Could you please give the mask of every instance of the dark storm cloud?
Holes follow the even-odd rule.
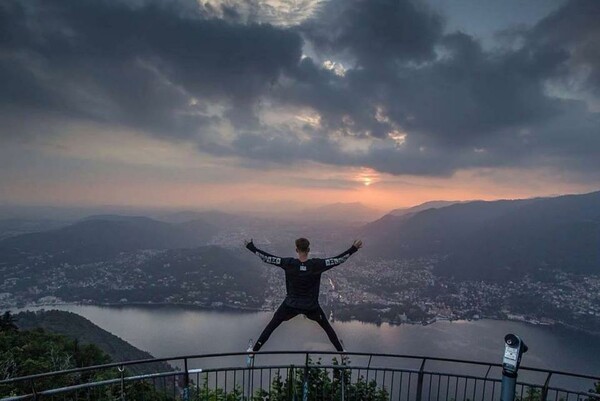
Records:
[[[312,86],[312,94],[304,87],[291,94],[292,99],[301,98],[317,104],[317,110],[323,110],[323,93],[328,100],[335,93],[346,101],[330,105],[335,113],[335,107],[341,106],[345,108],[342,112],[354,117],[356,109],[369,112],[370,118],[360,119],[363,123],[369,120],[377,137],[380,124],[374,117],[376,104],[383,106],[390,118],[408,132],[420,135],[424,143],[433,140],[450,145],[463,145],[471,139],[487,135],[505,127],[542,120],[559,112],[560,102],[545,95],[543,86],[546,79],[552,76],[569,57],[564,50],[539,49],[527,47],[520,50],[501,53],[485,53],[477,40],[463,33],[454,33],[442,36],[440,19],[427,10],[418,9],[412,2],[384,1],[378,0],[373,2],[357,1],[331,3],[347,10],[334,14],[333,20],[326,19],[320,22],[326,27],[317,29],[319,39],[328,44],[328,51],[347,52],[355,56],[360,67],[348,73],[342,89],[318,82]],[[433,61],[435,47],[440,55]]]
[[[266,25],[241,25],[215,19],[204,19],[202,13],[190,11],[189,1],[186,8],[178,3],[144,2],[134,6],[124,2],[94,1],[38,1],[24,2],[7,0],[0,3],[0,20],[2,24],[0,39],[0,84],[3,89],[0,95],[0,105],[12,112],[44,112],[129,126],[162,136],[191,136],[211,120],[202,106],[208,101],[223,101],[230,107],[246,109],[286,70],[294,66],[301,54],[301,40],[296,34]],[[195,97],[199,102],[190,102]]]
[[[324,51],[341,53],[347,51],[354,58],[357,65],[375,68],[390,61],[425,61],[434,57],[434,46],[441,37],[443,25],[441,17],[427,8],[424,2],[376,0],[372,1],[354,0],[335,0],[328,3],[321,12],[321,18],[307,23],[302,30],[315,45]]]
[[[560,101],[547,97],[544,93],[544,80],[567,59],[563,52],[532,53],[529,49],[514,53],[500,54],[485,53],[473,38],[460,32],[444,36],[440,43],[446,53],[440,60],[410,73],[394,76],[391,80],[398,100],[388,99],[390,115],[409,131],[415,130],[424,136],[445,144],[462,146],[468,144],[476,145],[479,138],[494,134],[501,129],[546,120],[560,110]]]
[[[589,84],[594,85],[600,70],[596,60],[600,50],[597,18],[600,13],[600,1],[572,1],[543,20],[530,30],[520,30],[519,47],[484,50],[476,38],[460,32],[441,34],[441,20],[425,9],[420,9],[408,2],[376,1],[334,1],[324,12],[323,18],[304,27],[306,37],[317,40],[316,49],[324,55],[354,62],[357,68],[349,70],[343,79],[333,79],[316,74],[278,92],[282,101],[311,105],[323,115],[325,128],[344,131],[345,127],[380,138],[395,127],[408,134],[402,149],[376,148],[360,159],[360,163],[392,173],[446,174],[459,168],[543,165],[551,160],[562,160],[555,167],[579,165],[595,166],[600,155],[600,128],[594,126],[599,113],[587,110],[584,102],[550,94],[547,87],[572,81],[575,67],[585,66]],[[377,105],[382,108],[389,119],[383,122],[375,117]],[[341,155],[344,162],[354,164],[355,157]],[[344,122],[344,116],[352,116],[351,128]]]
[[[232,0],[221,7],[193,1],[29,1],[4,0],[0,5],[0,117],[4,127],[0,135],[8,136],[42,130],[49,133],[60,121],[87,120],[113,126],[124,126],[165,138],[195,140],[200,150],[218,155],[238,156],[257,167],[264,163],[290,164],[306,159],[336,165],[365,166],[395,174],[448,175],[461,168],[514,166],[570,168],[582,172],[597,170],[600,153],[599,113],[589,110],[584,100],[566,99],[574,94],[600,103],[600,23],[600,2],[593,0],[573,0],[530,28],[512,29],[513,45],[484,50],[477,38],[461,32],[444,32],[444,19],[420,2],[405,0],[329,0],[311,20],[290,28],[257,23],[260,12],[257,1],[244,2],[246,15],[237,11]],[[270,125],[260,118],[266,104],[313,109],[320,115],[320,125]],[[229,121],[236,129],[232,139],[218,136],[218,124]],[[322,60],[341,62],[347,69],[341,73],[323,67]],[[302,57],[303,46],[316,52],[312,57]],[[566,88],[574,93],[557,97]]]
[[[561,49],[570,54],[570,67],[584,69],[583,75],[587,75],[584,85],[590,85],[598,94],[600,90],[600,44],[600,2],[592,0],[570,1],[562,8],[551,14],[535,27],[527,36],[530,46],[543,49]]]

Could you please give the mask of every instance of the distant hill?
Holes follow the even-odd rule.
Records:
[[[412,207],[395,209],[389,212],[388,214],[394,216],[400,216],[404,215],[417,213],[429,209],[436,208],[440,208],[452,205],[453,204],[461,203],[461,201],[449,201],[439,200],[437,201],[431,201],[420,204]]]
[[[465,239],[474,232],[486,221],[495,219],[510,210],[518,207],[526,201],[498,201],[490,202],[478,201],[460,204],[456,204],[438,209],[432,208],[413,214],[407,214],[398,216],[388,215],[363,227],[363,234],[370,245],[365,251],[391,257],[414,257],[418,256],[446,254],[452,251]]]
[[[591,194],[520,200],[505,200],[489,202],[480,201],[456,204],[436,209],[429,209],[412,215],[398,216],[386,215],[381,219],[363,227],[363,233],[368,247],[364,249],[366,253],[386,258],[436,256],[442,259],[436,269],[437,274],[469,278],[505,279],[540,270],[559,269],[575,272],[600,272],[600,191]]]
[[[94,344],[111,357],[112,361],[118,362],[131,360],[152,359],[152,355],[135,347],[111,333],[97,326],[87,319],[74,313],[55,310],[24,312],[15,315],[17,326],[22,330],[29,330],[37,328],[41,328],[47,331],[63,335],[76,340],[82,344]],[[165,363],[153,363],[148,365],[133,366],[128,369],[135,373],[143,373],[167,371],[172,370],[171,366]]]
[[[25,234],[0,240],[0,259],[7,261],[12,261],[32,255],[51,254],[58,261],[66,261],[72,263],[79,263],[104,260],[120,253],[142,249],[168,249],[194,247],[206,244],[216,231],[214,226],[199,220],[180,224],[173,224],[162,222],[145,217],[107,216],[93,216],[77,223],[57,229],[36,233]]]
[[[380,217],[384,214],[379,210],[371,208],[359,202],[354,202],[352,203],[337,203],[320,206],[312,208],[305,208],[295,213],[291,212],[288,217],[292,219],[295,215],[304,220],[335,221],[358,222],[369,222]]]
[[[242,225],[268,224],[272,225],[278,222],[295,221],[311,222],[318,221],[349,222],[368,222],[381,217],[384,213],[379,210],[368,207],[358,202],[352,203],[336,203],[313,207],[308,207],[292,203],[282,211],[280,206],[271,210],[259,210],[233,214],[219,211],[184,211],[161,216],[160,220],[167,222],[180,223],[200,219],[219,228],[227,229]]]
[[[4,238],[10,237],[27,233],[44,231],[59,228],[70,224],[69,222],[49,219],[32,219],[11,218],[7,219],[0,219],[0,240]]]
[[[81,219],[81,221],[94,221],[92,220],[109,221],[128,222],[143,221],[149,218],[148,217],[142,216],[121,215],[115,214],[99,214],[97,215],[93,215],[87,216]]]
[[[201,221],[210,224],[218,231],[225,230],[247,224],[257,219],[258,218],[248,216],[228,213],[214,210],[208,211],[184,211],[163,215],[159,217],[159,220],[171,223],[187,223],[191,221]]]

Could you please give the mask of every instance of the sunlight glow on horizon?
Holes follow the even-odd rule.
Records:
[[[359,173],[357,177],[357,181],[362,182],[364,186],[369,186],[375,183],[380,181],[380,174],[374,170],[369,168],[361,168],[361,172]]]
[[[593,183],[582,184],[547,170],[491,169],[459,170],[450,177],[398,176],[378,172],[370,168],[326,165],[310,162],[271,165],[267,164],[259,172],[235,158],[216,157],[198,153],[185,143],[178,144],[121,132],[99,134],[95,131],[77,130],[77,136],[45,139],[42,149],[31,144],[19,144],[18,151],[0,150],[0,158],[14,164],[15,168],[0,170],[0,190],[3,204],[74,206],[91,206],[114,205],[177,209],[262,210],[267,211],[274,206],[285,208],[284,204],[303,204],[307,206],[317,206],[326,204],[359,202],[367,206],[383,211],[412,206],[432,200],[485,200],[523,198],[561,194],[591,192],[598,189]],[[16,159],[37,161],[27,165],[29,170],[20,169]]]

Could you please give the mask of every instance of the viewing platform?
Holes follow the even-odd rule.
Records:
[[[313,400],[368,401],[398,400],[407,401],[466,401],[501,400],[502,380],[502,364],[412,355],[299,351],[267,351],[256,353],[254,359],[247,361],[247,353],[227,353],[191,355],[114,363],[5,379],[0,382],[0,401],[32,400],[129,400],[278,401],[289,400],[308,401]],[[600,400],[597,385],[600,381],[600,376],[595,376],[521,366],[519,370],[514,399],[523,401],[544,400],[585,401]],[[170,371],[154,371],[148,367],[162,366],[157,363],[167,363],[174,368]]]

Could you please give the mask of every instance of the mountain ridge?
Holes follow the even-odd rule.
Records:
[[[579,195],[565,195],[560,197],[489,201],[477,201],[455,204],[437,209],[428,209],[412,215],[396,216],[390,215],[362,227],[362,233],[370,245],[366,253],[386,258],[404,258],[434,256],[442,260],[435,269],[437,274],[457,276],[463,278],[484,278],[505,279],[512,274],[521,275],[540,269],[545,270],[558,268],[578,272],[600,271],[600,255],[598,250],[600,242],[600,191]]]
[[[40,328],[50,332],[64,335],[83,344],[94,344],[111,357],[112,361],[117,362],[132,360],[154,359],[154,356],[147,352],[139,349],[117,336],[103,329],[84,317],[72,312],[53,310],[40,310],[35,312],[31,311],[21,312],[15,315],[17,327],[22,330],[29,330]],[[171,366],[166,363],[150,363],[143,365],[132,365],[127,369],[139,374],[173,370]]]
[[[395,216],[401,216],[407,214],[415,213],[429,209],[435,209],[444,207],[449,206],[453,204],[469,202],[470,201],[456,201],[436,200],[429,201],[413,206],[404,208],[400,208],[394,209],[387,213],[387,214]]]
[[[198,220],[193,222],[178,224],[171,224],[140,216],[113,216],[102,218],[92,217],[58,229],[41,232],[24,234],[0,240],[0,251],[8,260],[12,260],[45,253],[52,254],[58,252],[55,256],[58,260],[63,259],[72,262],[89,262],[106,259],[123,252],[144,249],[164,249],[192,247],[205,245],[216,230],[213,226]]]

